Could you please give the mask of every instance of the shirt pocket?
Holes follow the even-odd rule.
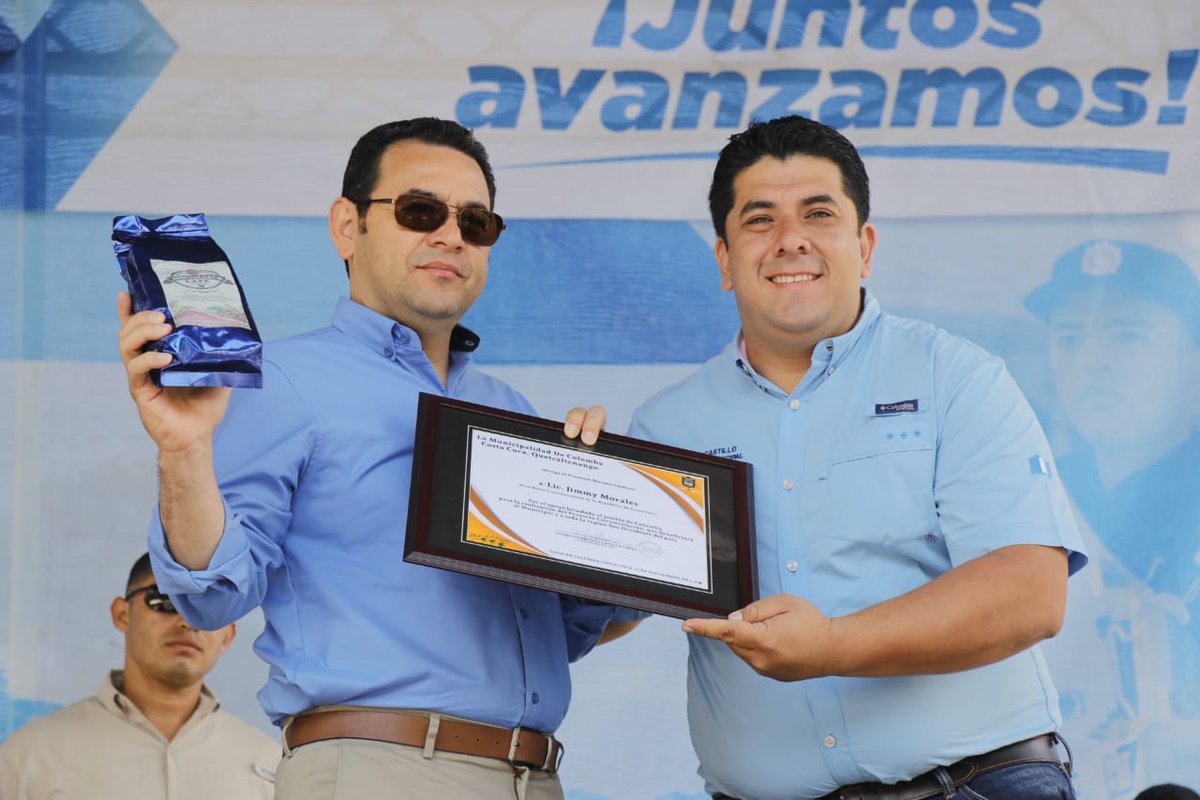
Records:
[[[827,488],[829,531],[811,552],[814,594],[823,598],[826,614],[848,614],[915,589],[948,568],[947,548],[942,541],[934,501],[934,464],[936,456],[936,435],[931,415],[904,414],[893,416],[871,416],[836,436],[830,449],[829,467],[822,481]]]
[[[863,601],[884,599],[920,585],[948,567],[948,553],[940,537],[933,491],[936,450],[936,433],[933,415],[905,413],[886,416],[869,416],[832,444],[827,478],[832,526],[826,556],[838,572],[864,579]]]

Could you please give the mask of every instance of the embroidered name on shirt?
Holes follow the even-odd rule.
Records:
[[[878,404],[875,405],[875,415],[881,415],[899,413],[913,413],[918,411],[918,399],[911,399],[897,402]]]
[[[737,460],[744,460],[744,455],[740,452],[740,448],[736,446],[715,447],[705,451],[709,455],[727,458]]]

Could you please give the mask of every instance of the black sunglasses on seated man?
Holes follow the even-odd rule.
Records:
[[[128,600],[140,593],[145,593],[144,598],[146,606],[152,610],[163,613],[178,613],[168,595],[160,591],[155,583],[134,590],[125,595],[125,599]]]

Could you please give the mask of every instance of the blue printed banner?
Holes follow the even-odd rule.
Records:
[[[799,112],[840,128],[859,146],[869,169],[879,241],[868,286],[887,312],[922,318],[975,341],[1004,358],[1050,433],[1055,458],[1029,462],[1035,474],[1062,476],[1088,541],[1093,563],[1073,579],[1064,631],[1037,651],[1053,671],[1082,799],[1131,800],[1150,783],[1200,784],[1200,394],[1200,17],[1195,0],[1098,3],[1087,0],[562,0],[300,3],[277,0],[196,4],[133,0],[0,1],[0,394],[0,740],[29,719],[91,693],[124,645],[106,610],[140,551],[155,493],[154,454],[128,398],[113,339],[119,276],[108,239],[114,215],[202,212],[237,270],[265,340],[323,326],[347,280],[325,222],[351,146],[362,132],[387,119],[436,114],[473,126],[491,154],[507,229],[491,253],[487,291],[464,321],[482,336],[475,359],[528,395],[546,417],[578,404],[604,403],[618,432],[640,402],[717,352],[738,334],[737,303],[721,287],[706,196],[717,151],[749,121]],[[569,800],[703,800],[684,715],[686,642],[674,624],[655,620],[574,665],[574,704],[560,735],[569,745],[563,778]],[[209,680],[227,708],[266,728],[254,696],[266,672],[249,647],[263,623],[252,616]],[[924,413],[909,396],[871,398],[876,415]]]

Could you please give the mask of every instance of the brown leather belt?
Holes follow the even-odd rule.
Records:
[[[558,771],[563,753],[562,744],[551,735],[520,727],[511,729],[438,716],[438,725],[432,749],[498,759],[513,765],[554,774]],[[337,709],[303,714],[294,718],[286,728],[284,736],[289,750],[318,741],[343,738],[368,739],[425,749],[432,716],[416,713],[351,709]]]
[[[1054,734],[1045,734],[1002,747],[984,754],[963,759],[944,768],[947,772],[955,787],[961,786],[980,774],[995,769],[1024,763],[1043,762],[1063,765],[1070,773],[1069,762],[1065,766],[1056,749],[1056,743],[1061,740]],[[935,775],[936,770],[932,770],[911,780],[895,784],[863,783],[844,786],[824,796],[819,800],[925,800],[944,796],[941,783]]]

